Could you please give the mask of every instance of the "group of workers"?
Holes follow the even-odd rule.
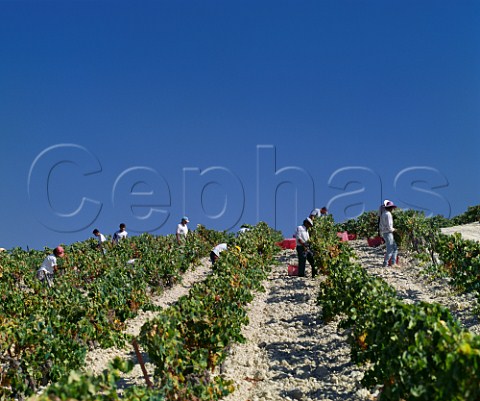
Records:
[[[296,249],[298,260],[298,276],[305,277],[306,260],[310,263],[313,279],[317,274],[317,270],[315,265],[314,254],[310,247],[310,240],[309,229],[313,226],[313,222],[315,218],[327,216],[328,211],[325,206],[320,209],[313,209],[310,213],[309,217],[304,220],[302,225],[298,226],[295,233],[296,243]],[[398,257],[398,248],[394,238],[395,229],[393,225],[393,220],[392,211],[397,207],[392,201],[385,199],[379,209],[378,230],[386,245],[386,249],[382,265],[383,268],[389,266],[395,266],[399,264]]]
[[[325,206],[320,209],[313,209],[303,223],[297,227],[295,232],[296,244],[296,251],[298,259],[298,276],[305,277],[306,262],[308,261],[311,267],[312,278],[316,277],[317,273],[313,252],[310,247],[310,239],[309,230],[313,225],[314,220],[328,215],[328,211]],[[392,210],[397,207],[394,203],[389,200],[385,200],[379,210],[379,231],[386,244],[386,251],[382,267],[386,267],[388,264],[395,265],[397,262],[398,249],[393,236],[394,229],[393,224]],[[58,246],[54,249],[52,254],[47,256],[40,267],[37,271],[36,276],[39,280],[51,287],[53,283],[53,279],[54,275],[57,270],[57,258],[63,258],[65,255],[64,247]],[[188,227],[189,220],[187,216],[183,216],[176,229],[176,240],[178,244],[182,244],[187,236],[189,230]],[[219,257],[220,253],[228,249],[228,243],[220,243],[211,250],[210,256],[210,260],[213,266]],[[112,236],[112,244],[116,244],[120,241],[128,236],[125,223],[121,223],[118,230]],[[97,238],[99,248],[105,252],[103,245],[107,238],[97,229],[93,229],[93,235]],[[248,230],[248,225],[242,225],[239,231],[240,234]]]
[[[45,258],[36,273],[36,277],[42,282],[51,287],[53,284],[53,278],[58,269],[57,258],[62,258],[66,255],[63,246],[57,246],[50,255]],[[189,231],[188,227],[189,219],[187,216],[183,216],[180,222],[177,226],[175,234],[177,243],[180,245],[184,243]],[[113,245],[117,244],[122,240],[128,237],[128,233],[126,230],[126,224],[121,223],[118,230],[113,233],[111,241]],[[220,253],[228,249],[228,245],[226,243],[222,243],[215,246],[210,253],[210,259],[213,266],[220,255]],[[107,240],[105,235],[101,233],[99,229],[95,228],[92,233],[96,237],[98,242],[97,246],[104,254],[106,251],[104,244]],[[239,231],[239,235],[249,229],[247,225],[242,225]],[[126,263],[131,264],[135,261],[133,258]]]
[[[62,258],[66,255],[63,246],[57,246],[53,251],[53,253],[47,256],[43,261],[36,273],[36,277],[43,283],[50,287],[53,285],[53,278],[58,269],[57,258]],[[183,216],[180,222],[177,226],[176,233],[176,240],[180,245],[184,240],[188,233],[188,229],[187,225],[189,221],[188,217]],[[126,223],[121,223],[118,230],[113,233],[111,242],[114,246],[122,240],[128,237],[128,233],[126,230]],[[104,254],[106,251],[104,244],[107,240],[106,236],[100,232],[99,228],[95,228],[92,233],[96,237],[98,242],[97,246]],[[133,258],[126,263],[132,263]]]

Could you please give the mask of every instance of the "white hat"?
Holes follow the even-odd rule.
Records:
[[[397,208],[397,207],[392,201],[388,200],[384,200],[383,205],[384,203],[384,207],[388,207]]]

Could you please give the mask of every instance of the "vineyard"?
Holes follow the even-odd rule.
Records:
[[[308,390],[295,389],[291,377],[311,375],[318,386],[329,382],[328,357],[302,350],[316,365],[304,360],[304,370],[293,370],[287,377],[290,387],[273,392],[259,393],[258,399],[340,399],[419,400],[478,400],[480,396],[480,336],[469,330],[446,306],[422,301],[409,303],[381,277],[373,275],[359,262],[354,247],[348,242],[341,241],[337,233],[346,230],[365,243],[365,238],[376,236],[376,222],[372,211],[339,226],[330,218],[316,219],[311,235],[317,265],[321,268],[321,278],[308,281],[286,276],[287,253],[275,245],[282,238],[262,222],[239,237],[199,227],[180,248],[172,237],[159,237],[146,234],[126,240],[102,253],[91,240],[68,246],[53,288],[48,288],[35,279],[35,269],[51,250],[25,252],[17,248],[0,254],[0,298],[2,306],[0,317],[0,400],[173,400],[212,400],[235,396],[238,379],[228,372],[234,350],[247,340],[245,333],[253,317],[248,311],[266,288],[280,296],[267,279],[272,276],[287,291],[307,285],[316,295],[311,305],[318,317],[314,324],[304,321],[309,336],[316,337],[319,330],[334,326],[348,350],[344,365],[354,373],[356,382],[345,391],[344,399],[330,387],[330,398],[323,396],[313,387]],[[436,217],[431,219],[415,211],[395,211],[394,218],[402,258],[415,264],[416,273],[431,280],[440,279],[448,283],[453,294],[467,294],[476,304],[480,274],[480,246],[478,242],[464,239],[458,234],[444,236],[439,228],[477,221],[479,208],[475,206],[454,221]],[[112,347],[131,347],[137,344],[154,366],[154,374],[146,374],[144,382],[121,389],[118,385],[121,376],[132,369],[133,361],[118,358],[111,361],[109,368],[97,375],[84,371],[85,357],[90,350]],[[189,293],[166,309],[152,303],[152,297],[173,288],[219,241],[231,244],[206,279],[193,285]],[[137,336],[125,333],[126,323],[141,311],[156,311],[155,318],[145,323]],[[283,377],[259,373],[247,379],[258,388],[262,382],[282,383]],[[266,357],[275,352],[266,336],[256,351]],[[260,330],[267,333],[276,322],[266,320]],[[286,342],[289,334],[280,326],[277,334]],[[283,349],[284,368],[292,353]],[[284,307],[297,302],[294,296]],[[472,309],[471,316],[478,316],[478,310]]]
[[[327,244],[328,253],[325,258],[328,266],[328,278],[320,284],[319,300],[322,310],[322,317],[326,322],[340,316],[341,327],[350,329],[349,341],[352,361],[358,365],[368,366],[361,382],[366,388],[381,387],[379,400],[478,400],[480,396],[480,337],[464,328],[448,309],[442,305],[423,302],[407,303],[400,298],[396,290],[382,279],[371,275],[345,250],[327,243],[325,232],[333,232],[317,226],[320,231],[315,237],[320,249]],[[480,242],[462,239],[460,234],[446,235],[441,233],[440,227],[446,225],[442,218],[427,218],[421,213],[410,210],[395,212],[396,239],[404,255],[420,262],[418,266],[428,268],[431,275],[447,277],[454,291],[472,293],[478,302],[478,290],[480,274]],[[357,221],[344,223],[358,226],[365,236],[377,235],[371,212],[360,217]],[[478,222],[480,207],[470,208],[464,215]],[[472,312],[478,315],[479,310],[475,308]]]

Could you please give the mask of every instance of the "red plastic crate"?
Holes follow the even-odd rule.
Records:
[[[289,264],[288,267],[288,275],[291,276],[298,276],[298,265],[293,265]]]
[[[367,238],[368,245],[371,247],[375,247],[379,246],[384,243],[384,242],[383,238],[378,236],[379,237]]]
[[[337,232],[337,236],[339,237],[341,241],[347,241],[349,240],[347,231],[343,231],[345,232]]]
[[[279,246],[283,249],[295,249],[296,247],[296,239],[294,238],[287,238],[280,242],[279,242],[275,244]]]

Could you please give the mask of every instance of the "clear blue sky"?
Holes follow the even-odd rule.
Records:
[[[312,208],[327,205],[337,221],[358,216],[362,211],[376,209],[384,197],[403,207],[451,217],[480,202],[480,1],[347,1],[343,0],[279,1],[38,1],[0,1],[0,46],[1,218],[1,247],[43,248],[88,239],[94,227],[109,235],[124,221],[131,236],[147,231],[160,235],[172,233],[184,213],[190,218],[190,229],[200,224],[219,230],[235,230],[242,224],[263,220],[290,236]]]

